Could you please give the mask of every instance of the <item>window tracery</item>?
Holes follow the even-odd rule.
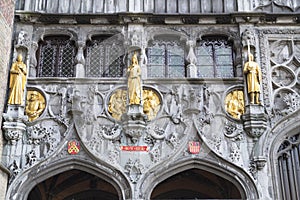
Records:
[[[195,53],[197,58],[197,71],[198,77],[203,78],[210,78],[214,77],[219,78],[229,78],[234,77],[233,62],[233,53],[232,44],[224,37],[206,37],[196,43],[198,44],[195,49]]]
[[[97,36],[92,39],[87,45],[86,52],[86,77],[121,77],[125,75],[124,70],[124,64],[123,60],[124,56],[123,54],[124,50],[123,50],[121,42],[117,40],[111,40],[109,36]]]
[[[71,41],[69,37],[65,36],[49,36],[39,43],[38,58],[39,62],[38,63],[38,77],[73,77],[75,73],[75,67],[74,69],[76,50],[74,42],[75,41]]]
[[[281,191],[282,199],[299,199],[300,195],[299,187],[300,183],[300,133],[295,135],[287,137],[282,143],[279,147],[277,153],[277,167],[279,174],[278,176],[280,189]]]
[[[180,43],[174,40],[156,40],[152,42],[152,44],[147,48],[148,66],[148,77],[185,77],[185,67],[184,54],[184,50]]]

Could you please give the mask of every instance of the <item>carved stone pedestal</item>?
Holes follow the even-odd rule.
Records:
[[[143,107],[140,105],[128,105],[127,107],[127,111],[126,113],[122,115],[123,128],[125,132],[125,135],[129,136],[131,138],[131,142],[134,144],[138,141],[141,136],[142,136],[146,129],[146,125],[147,115],[146,116],[143,112]]]
[[[262,156],[256,156],[258,157],[254,157],[253,160],[256,164],[257,169],[260,170],[264,168],[265,164],[267,161],[266,157]]]
[[[24,107],[23,107],[19,105],[8,105],[8,107],[7,112],[3,114],[4,119],[3,126],[4,132],[4,136],[8,143],[5,147],[3,151],[3,161],[6,165],[8,167],[12,166],[13,162],[15,166],[15,168],[19,168],[21,160],[22,148],[22,139],[23,135],[26,131],[26,126],[24,122],[27,118],[24,114]]]
[[[3,115],[5,122],[24,122],[22,121],[27,120],[27,116],[24,115],[24,107],[19,105],[8,105],[7,112],[3,114]]]
[[[27,118],[24,114],[24,107],[17,105],[8,105],[8,107],[7,112],[3,114],[4,120],[3,127],[4,131],[4,135],[7,140],[9,144],[15,144],[18,140],[22,138],[22,136],[26,129],[26,126],[23,121],[27,119]]]
[[[243,122],[244,126],[244,130],[246,131],[248,135],[256,140],[264,133],[267,128],[267,117],[265,113],[264,112],[264,107],[261,105],[248,105],[247,104],[245,113],[242,117]]]

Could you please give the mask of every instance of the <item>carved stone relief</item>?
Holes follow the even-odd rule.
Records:
[[[288,38],[284,39],[276,39],[273,37],[269,41],[270,57],[271,73],[271,77],[273,93],[273,113],[274,117],[273,119],[273,123],[284,116],[288,115],[293,112],[300,108],[299,103],[299,96],[300,92],[299,85],[299,74],[300,68],[299,53],[300,52],[296,50],[299,49],[299,39],[292,39]]]
[[[290,12],[297,12],[299,9],[299,4],[297,0],[275,0],[263,1],[265,0],[254,0],[253,3],[253,8],[258,11],[281,12],[279,11]]]

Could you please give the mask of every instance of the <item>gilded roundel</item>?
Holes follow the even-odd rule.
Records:
[[[142,99],[143,97],[143,111],[147,116],[149,121],[155,118],[157,114],[160,109],[161,105],[161,102],[157,92],[151,89],[143,89],[143,94]]]
[[[29,90],[27,91],[26,104],[25,113],[28,117],[28,120],[31,122],[35,120],[40,117],[40,116],[43,112],[45,109],[45,98],[39,91],[35,90]]]
[[[225,109],[227,113],[231,116],[236,119],[240,119],[241,117],[244,113],[244,94],[242,90],[234,90],[227,94],[225,100]]]
[[[115,119],[117,120],[121,120],[121,116],[126,112],[127,98],[127,91],[124,89],[116,89],[111,95],[109,99],[108,106],[108,111],[111,116]],[[147,116],[149,121],[155,118],[161,106],[161,101],[159,95],[156,91],[151,88],[145,88],[143,89],[142,100],[143,111]]]
[[[126,103],[127,93],[125,89],[116,89],[112,94],[109,99],[108,110],[108,111],[113,118],[117,120],[121,120],[121,117],[124,112],[125,114],[126,108]]]

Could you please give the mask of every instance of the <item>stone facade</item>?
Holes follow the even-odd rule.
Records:
[[[0,89],[0,93],[2,94],[0,98],[0,112],[1,116],[4,109],[6,99],[8,70],[9,70],[11,42],[13,24],[14,12],[14,1],[10,0],[0,1],[0,33],[1,31],[0,40],[0,50],[2,53],[0,60],[0,75],[1,79],[0,80],[1,84]],[[0,158],[1,163],[0,164],[0,180],[1,184],[0,195],[0,199],[4,199],[6,194],[6,187],[8,179],[9,172],[6,168],[2,163],[2,159]],[[3,133],[1,128],[0,133],[0,153],[2,156],[2,151],[4,143]],[[2,117],[0,121],[2,124]]]
[[[299,140],[292,137],[299,134],[300,102],[300,60],[299,1],[264,1],[260,0],[248,1],[216,1],[212,0],[200,1],[187,0],[178,2],[169,0],[161,1],[148,0],[140,1],[75,1],[35,1],[19,0],[17,5],[13,54],[22,53],[28,68],[27,91],[37,91],[44,100],[45,107],[37,120],[29,121],[24,114],[25,104],[18,106],[8,105],[4,118],[3,128],[6,141],[2,157],[5,167],[9,168],[12,175],[9,180],[6,199],[26,199],[35,185],[57,174],[73,169],[83,170],[110,182],[116,188],[120,199],[149,199],[155,187],[166,179],[186,170],[196,168],[217,174],[236,185],[242,199],[290,199],[283,191],[284,185],[281,168],[281,154],[287,155],[289,147],[299,146]],[[127,100],[118,104],[116,97],[119,91],[127,91],[127,80],[125,76],[115,77],[87,77],[87,53],[83,53],[93,36],[112,35],[112,47],[116,46],[125,56],[123,60],[125,66],[129,66],[133,52],[137,52],[142,73],[141,77],[145,98],[140,105],[129,105]],[[39,59],[37,55],[38,47],[45,38],[54,35],[68,36],[76,44],[75,75],[71,77],[39,77]],[[196,46],[204,37],[221,35],[231,41],[234,54],[232,63],[234,76],[229,78],[215,77],[199,77],[197,70],[197,57]],[[151,77],[150,62],[146,52],[148,47],[166,38],[175,38],[174,46],[178,43],[183,46],[186,76],[172,78],[165,77],[155,78]],[[260,99],[261,104],[251,104],[247,92],[246,78],[243,74],[243,69],[250,53],[254,55],[255,61],[260,66],[262,77]],[[237,119],[227,111],[235,91],[245,94],[240,102],[243,106],[238,110]],[[201,144],[200,153],[193,153],[188,148],[191,141]],[[121,114],[113,111],[114,104],[124,108]],[[151,111],[144,109],[147,101],[154,104]],[[299,192],[292,192],[290,198],[299,197]]]

